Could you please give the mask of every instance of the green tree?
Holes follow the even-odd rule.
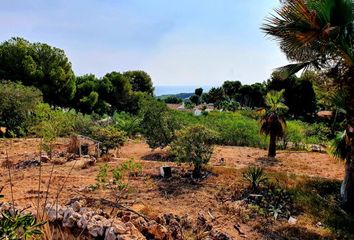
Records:
[[[261,133],[265,135],[270,135],[270,140],[268,152],[269,157],[276,157],[276,142],[277,138],[283,137],[285,131],[286,123],[284,116],[284,113],[289,109],[283,102],[283,96],[284,90],[278,92],[272,91],[267,94],[265,99],[267,108],[266,108],[264,113],[261,119]]]
[[[198,105],[200,102],[200,97],[197,95],[192,95],[189,99],[193,104]]]
[[[239,92],[236,97],[236,99],[242,106],[249,107],[260,107],[264,106],[264,102],[265,88],[263,84],[259,83],[254,83],[256,84],[248,85],[244,85],[240,87]]]
[[[0,126],[7,128],[7,134],[11,133],[10,132],[20,136],[26,133],[30,117],[31,112],[33,112],[37,104],[42,103],[42,93],[37,89],[33,87],[26,87],[21,84],[12,82],[0,82]]]
[[[44,100],[52,105],[63,106],[67,106],[72,98],[74,97],[75,89],[75,76],[72,70],[71,64],[65,54],[63,50],[41,43],[31,43],[21,38],[13,38],[0,44],[0,79],[4,79],[14,81],[20,81],[23,85],[36,87],[42,91]]]
[[[285,80],[280,77],[278,73],[273,73],[271,80],[267,85],[268,91],[272,90],[279,91],[284,89],[284,97],[285,103],[289,108],[288,115],[292,116],[296,118],[300,118],[311,119],[315,113],[316,109],[316,95],[309,75],[305,73],[300,77],[298,77],[295,75],[290,76]]]
[[[273,15],[262,28],[265,33],[274,37],[279,43],[281,49],[293,63],[282,68],[283,72],[290,75],[306,67],[313,67],[328,70],[331,76],[335,76],[335,84],[340,87],[342,92],[346,97],[346,120],[347,124],[345,134],[347,139],[346,143],[347,147],[345,176],[342,187],[342,195],[344,204],[354,211],[354,78],[354,54],[353,45],[354,33],[353,29],[354,15],[353,9],[354,5],[353,0],[329,0],[325,1],[309,0],[297,0],[295,1],[285,1],[280,8],[276,11],[277,15]]]
[[[128,71],[123,73],[124,76],[129,79],[129,81],[132,86],[132,90],[138,92],[143,92],[153,96],[154,92],[154,89],[151,77],[145,72],[143,71]]]
[[[90,114],[94,111],[96,112],[100,112],[98,109],[99,105],[100,106],[99,102],[100,100],[98,92],[98,88],[99,80],[93,74],[90,74],[86,75],[77,77],[77,83],[75,96],[72,101],[72,106],[79,111],[83,113]]]
[[[195,89],[195,95],[199,96],[200,98],[202,96],[203,92],[203,88],[199,88]]]
[[[216,133],[201,125],[192,125],[177,132],[175,140],[171,144],[171,153],[176,156],[176,160],[180,162],[185,162],[189,163],[194,164],[193,177],[198,178],[201,176],[201,171],[203,165],[208,163],[210,159],[213,152],[213,146],[216,137]]]
[[[230,99],[235,99],[235,98],[239,91],[242,85],[240,81],[225,81],[222,86],[222,89],[223,87],[225,93],[229,98]]]
[[[179,128],[179,125],[174,117],[171,112],[164,103],[158,101],[153,99],[145,101],[143,105],[143,118],[141,126],[144,135],[147,140],[147,142],[151,148],[163,148],[170,144],[174,140],[175,136],[175,130]]]
[[[203,94],[203,100],[207,103],[213,103],[220,102],[226,100],[226,97],[223,88],[219,87],[217,88],[211,88],[209,92],[207,94]]]
[[[179,104],[183,102],[183,100],[179,98],[178,98],[175,96],[169,96],[163,99],[163,101],[167,104]]]
[[[129,81],[129,79],[122,74],[118,72],[112,72],[106,74],[100,82],[99,93],[103,100],[104,100],[111,105],[111,109],[112,113],[115,111],[124,111],[128,107],[132,94],[132,86]]]

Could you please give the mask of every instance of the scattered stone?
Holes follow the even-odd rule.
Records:
[[[31,168],[39,166],[41,162],[38,160],[24,160],[26,161],[22,161],[14,165],[15,169],[22,169]]]
[[[50,161],[50,157],[49,159],[48,155],[41,155],[40,159],[42,163],[43,162],[46,163]]]
[[[147,232],[153,236],[155,240],[162,240],[169,239],[169,232],[167,228],[162,225],[157,223],[157,222],[153,220],[148,223],[148,225]]]
[[[90,235],[94,237],[104,236],[104,234],[106,230],[111,224],[111,222],[107,219],[99,215],[94,215],[90,220],[87,225],[87,229]]]
[[[291,225],[295,225],[297,223],[297,219],[293,217],[290,216],[288,220],[288,223]]]
[[[321,222],[317,222],[316,225],[316,227],[323,227],[323,224]]]

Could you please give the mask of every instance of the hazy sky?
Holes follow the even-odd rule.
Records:
[[[110,71],[145,70],[152,76],[155,85],[219,85],[225,80],[239,80],[245,83],[262,82],[268,78],[273,69],[287,63],[285,56],[281,53],[275,41],[266,38],[260,30],[261,25],[272,10],[279,5],[279,0],[1,0],[0,11],[0,42],[15,36],[23,37],[30,41],[43,42],[64,49],[72,64],[76,75],[91,73],[101,76]]]

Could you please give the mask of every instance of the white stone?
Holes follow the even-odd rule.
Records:
[[[293,217],[290,216],[288,220],[288,223],[292,225],[295,225],[297,223],[297,219]]]

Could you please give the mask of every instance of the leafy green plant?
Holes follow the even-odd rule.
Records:
[[[96,184],[99,188],[101,186],[104,187],[106,186],[104,185],[108,183],[108,172],[109,166],[106,162],[106,164],[103,164],[99,165],[99,172],[97,176],[96,177]]]
[[[251,166],[253,167],[249,167],[245,173],[243,175],[244,179],[248,181],[250,184],[253,191],[255,191],[259,189],[260,184],[265,182],[267,181],[267,177],[266,177],[262,168]]]
[[[130,159],[122,163],[122,165],[120,167],[122,171],[127,172],[129,176],[137,176],[141,174],[142,170],[142,164],[137,162],[134,162],[133,159]]]
[[[29,239],[43,235],[41,228],[46,222],[37,222],[37,219],[31,214],[24,214],[18,210],[12,211],[6,211],[2,213],[0,219],[0,239],[7,239],[11,240],[24,239]]]

